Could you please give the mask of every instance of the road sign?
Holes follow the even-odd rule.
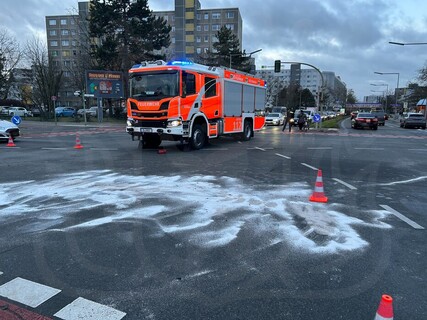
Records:
[[[321,118],[322,117],[318,114],[315,114],[313,117],[313,121],[316,123],[320,122]]]
[[[19,125],[22,121],[21,117],[16,115],[17,116],[13,116],[11,119],[11,122],[15,124],[15,125]]]
[[[56,101],[57,100],[57,96],[52,96],[51,99],[52,101]]]

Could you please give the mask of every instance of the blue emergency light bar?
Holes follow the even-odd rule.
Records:
[[[167,63],[167,65],[178,66],[193,65],[194,63],[190,61],[186,61],[174,60],[175,61],[171,61]]]

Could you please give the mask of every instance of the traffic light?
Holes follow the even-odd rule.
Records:
[[[274,72],[276,73],[280,72],[281,68],[281,60],[275,60],[274,67]]]

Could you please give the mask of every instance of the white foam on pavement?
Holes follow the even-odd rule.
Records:
[[[284,242],[309,252],[330,253],[360,249],[366,247],[369,243],[359,235],[354,226],[362,226],[380,228],[391,228],[388,224],[381,221],[389,213],[385,210],[362,212],[356,208],[346,208],[339,205],[314,203],[307,201],[313,188],[301,183],[274,185],[251,186],[236,178],[209,176],[130,176],[103,170],[61,175],[45,181],[27,181],[0,185],[0,221],[31,213],[32,219],[38,219],[37,228],[44,220],[45,228],[64,232],[77,228],[95,228],[109,223],[128,222],[144,219],[155,220],[158,226],[157,234],[177,234],[193,244],[202,247],[212,247],[225,246],[238,239],[241,232],[249,228],[259,236],[265,238],[266,245],[275,245]],[[86,210],[103,208],[104,216],[86,220],[72,225],[67,224],[67,216]],[[342,212],[348,212],[352,212],[352,217]],[[63,223],[68,226],[59,227]]]

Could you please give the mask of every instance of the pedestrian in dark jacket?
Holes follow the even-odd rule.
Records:
[[[291,131],[292,123],[291,125],[290,120],[292,119],[293,113],[292,115],[291,111],[287,111],[287,112],[284,123],[282,130],[283,132],[286,128],[286,126],[289,122],[289,132]]]

